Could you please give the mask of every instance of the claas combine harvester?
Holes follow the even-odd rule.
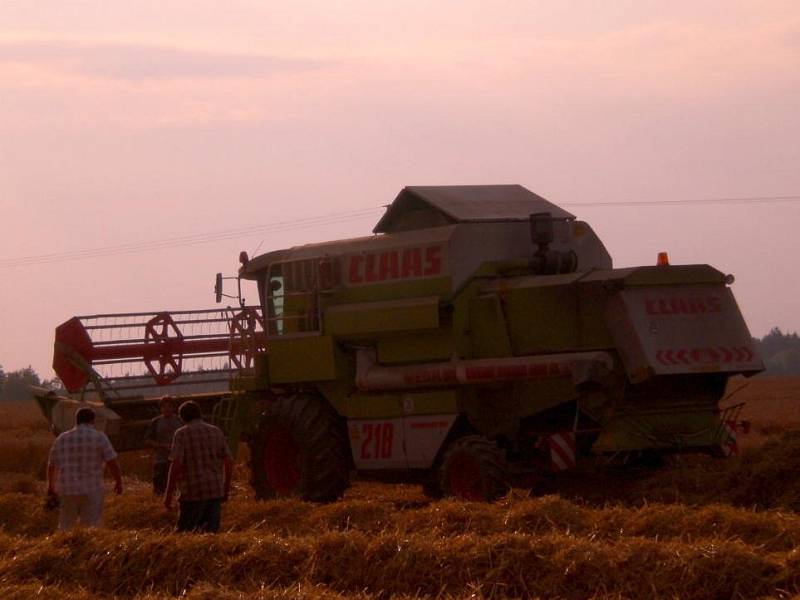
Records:
[[[752,375],[764,369],[729,287],[734,278],[704,264],[673,266],[661,255],[657,265],[615,269],[605,247],[588,224],[519,185],[488,186],[408,187],[402,190],[368,237],[299,246],[251,257],[240,254],[238,307],[212,310],[104,315],[71,318],[56,329],[54,367],[70,397],[39,389],[36,397],[55,432],[71,427],[75,410],[86,401],[98,409],[98,422],[120,450],[141,449],[145,425],[157,412],[158,397],[166,394],[199,402],[208,418],[222,428],[235,448],[242,440],[249,445],[252,484],[258,499],[292,495],[325,502],[342,496],[353,472],[421,481],[428,494],[490,500],[504,494],[515,477],[564,470],[580,463],[626,461],[692,450],[725,455],[735,451],[738,406],[719,407],[730,375]],[[242,280],[256,282],[259,303],[249,307],[241,298]],[[224,296],[222,275],[217,275],[217,302]]]

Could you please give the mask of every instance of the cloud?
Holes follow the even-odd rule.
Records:
[[[266,78],[282,73],[301,72],[328,67],[330,63],[326,61],[261,54],[227,53],[193,50],[158,45],[35,41],[15,42],[0,42],[0,63],[15,63],[43,67],[54,70],[75,72],[90,77],[135,81],[154,80],[239,78]]]

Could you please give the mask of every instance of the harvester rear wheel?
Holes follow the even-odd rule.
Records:
[[[340,498],[349,483],[348,446],[344,428],[336,414],[320,398],[309,395],[283,396],[270,405],[264,413],[258,431],[249,439],[250,455],[251,483],[257,499],[266,499],[278,497],[299,497],[305,500],[317,502],[328,502]]]
[[[494,443],[482,436],[471,435],[454,440],[446,451],[440,470],[440,486],[445,495],[472,501],[493,501],[506,494],[509,489],[509,470],[503,451]]]

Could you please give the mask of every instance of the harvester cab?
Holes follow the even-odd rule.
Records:
[[[256,282],[259,304],[212,310],[75,317],[57,328],[54,368],[74,398],[38,397],[55,430],[63,429],[81,401],[99,402],[116,418],[113,435],[124,450],[140,447],[143,428],[165,388],[171,395],[196,399],[234,444],[243,439],[250,447],[251,482],[258,498],[293,495],[322,502],[342,495],[352,472],[421,480],[429,493],[490,500],[504,493],[515,475],[558,471],[600,458],[694,451],[728,454],[735,450],[736,408],[719,408],[728,378],[735,374],[751,375],[763,369],[725,275],[708,265],[650,266],[615,269],[604,245],[586,222],[520,186],[405,187],[375,226],[372,236],[280,249],[256,256],[240,255],[237,298],[241,298],[241,279]],[[214,282],[217,301],[224,297],[222,274]]]

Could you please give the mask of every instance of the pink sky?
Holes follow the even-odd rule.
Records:
[[[241,0],[108,3],[43,1],[0,3],[0,249],[3,259],[167,238],[264,224],[387,204],[404,185],[519,183],[557,203],[800,195],[800,8],[796,1],[693,1],[387,2],[256,2]],[[74,314],[211,307],[210,289],[215,271],[235,272],[239,249],[269,249],[369,232],[378,215],[331,225],[123,256],[0,269],[0,363],[7,371],[30,364],[49,377],[54,327]],[[653,263],[659,250],[669,250],[673,263],[709,263],[736,276],[735,293],[753,333],[760,336],[776,325],[786,330],[800,330],[798,273],[800,202],[760,205],[570,209],[598,230],[618,266]]]

